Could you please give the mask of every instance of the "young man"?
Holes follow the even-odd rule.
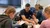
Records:
[[[22,20],[29,22],[27,23],[32,23],[33,24],[37,23],[36,17],[32,14],[35,14],[31,11],[30,10],[30,4],[26,4],[25,7],[26,8],[20,11],[20,15],[21,19],[24,19]],[[32,19],[32,20],[31,21],[31,19]]]
[[[12,28],[12,19],[14,18],[15,12],[15,8],[11,6],[7,8],[4,15],[0,15],[0,28]]]

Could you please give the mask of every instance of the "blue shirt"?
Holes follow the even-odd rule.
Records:
[[[32,13],[37,13],[35,11],[37,10],[33,7],[31,7],[30,10]]]

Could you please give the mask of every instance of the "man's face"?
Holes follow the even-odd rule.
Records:
[[[25,7],[25,10],[28,11],[30,10],[30,7]]]

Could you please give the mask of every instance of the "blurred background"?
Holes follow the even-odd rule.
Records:
[[[24,8],[26,3],[30,3],[32,8],[33,6],[34,8],[35,4],[39,4],[45,7],[46,5],[50,4],[50,0],[0,0],[0,14],[2,14],[5,10],[7,6],[12,6],[16,7],[16,12],[20,12],[19,11]],[[45,2],[44,3],[44,1],[45,1]]]
[[[36,4],[39,4],[43,6],[38,7],[39,5],[37,5],[38,8],[41,8],[41,9],[38,10],[38,9],[36,10],[37,12],[36,12],[37,15],[34,16],[38,16],[36,18],[39,19],[39,21],[43,21],[43,15],[42,15],[42,11],[44,6],[44,7],[50,4],[50,0],[0,0],[0,14],[3,14],[5,10],[8,6],[12,6],[16,8],[16,13],[20,12],[23,9],[24,9],[26,4],[29,3],[31,5],[31,7],[33,7],[34,10],[34,7],[35,7],[35,9],[37,8],[35,7]],[[39,27],[40,25],[35,25],[36,28]],[[39,13],[37,13],[39,11],[40,12],[40,14]],[[41,10],[41,11],[39,11],[39,10]],[[39,16],[39,18],[37,18]],[[16,15],[19,16],[19,15]],[[41,7],[42,7],[42,8]],[[42,10],[41,9],[42,9]],[[39,14],[39,15],[38,14]],[[41,14],[41,15],[40,15]],[[39,16],[40,15],[40,16]],[[41,16],[41,17],[40,17]],[[18,17],[19,18],[19,17]],[[17,18],[16,18],[17,19]],[[41,22],[40,22],[41,23]],[[15,24],[16,25],[16,24]]]

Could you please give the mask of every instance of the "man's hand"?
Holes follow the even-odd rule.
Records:
[[[30,20],[30,22],[25,21],[26,24],[31,24],[29,23],[33,24],[36,24],[34,21]]]
[[[34,22],[37,23],[38,23],[38,19],[33,15],[32,17]]]
[[[24,21],[30,22],[32,21],[28,19],[24,16],[26,15],[23,15],[21,16]]]
[[[30,23],[35,24],[37,24],[35,22],[31,20]]]
[[[20,16],[21,16],[24,21],[27,21],[29,23],[35,24],[35,21],[36,21],[35,19],[34,20],[30,20],[26,18],[25,15]],[[34,21],[35,20],[35,21]]]

